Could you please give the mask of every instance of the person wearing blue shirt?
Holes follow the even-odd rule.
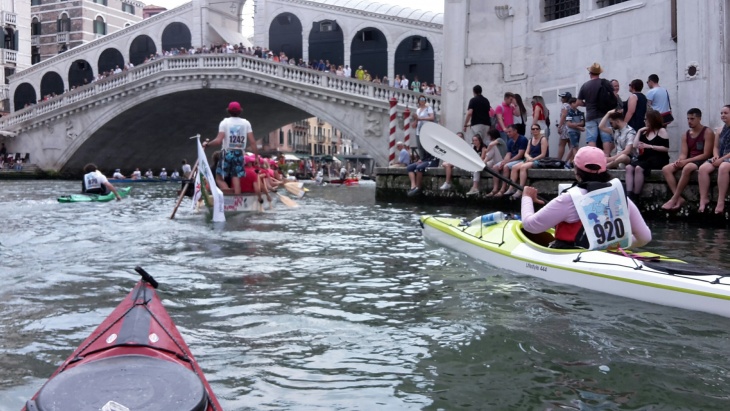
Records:
[[[494,169],[502,174],[507,179],[509,178],[511,170],[514,166],[523,162],[524,160],[524,155],[528,145],[528,141],[526,137],[519,134],[515,126],[513,125],[509,125],[506,132],[508,137],[507,146],[507,153],[502,161],[494,165]],[[503,197],[509,186],[506,182],[502,181],[500,190],[493,197]],[[486,195],[491,197],[491,194]]]

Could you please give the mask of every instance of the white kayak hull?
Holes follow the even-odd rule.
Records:
[[[730,278],[719,275],[699,276],[672,274],[648,267],[640,259],[599,251],[552,250],[519,238],[517,230],[521,230],[521,223],[514,221],[499,223],[503,232],[491,239],[504,239],[491,242],[486,234],[483,240],[469,234],[461,228],[428,220],[425,216],[422,220],[424,237],[447,247],[464,253],[471,257],[485,262],[495,267],[559,283],[652,303],[699,311],[730,317]]]

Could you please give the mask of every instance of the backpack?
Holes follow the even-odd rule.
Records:
[[[598,111],[605,114],[607,112],[617,107],[618,102],[615,93],[614,95],[613,87],[610,82],[606,79],[600,79],[601,83],[598,92],[597,98],[597,102],[596,106]]]

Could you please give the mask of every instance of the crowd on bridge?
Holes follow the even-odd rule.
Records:
[[[540,168],[575,168],[574,159],[584,137],[584,146],[598,147],[603,152],[608,169],[625,169],[624,188],[629,198],[636,200],[641,194],[645,180],[653,170],[661,170],[672,196],[662,207],[668,211],[678,211],[687,201],[683,195],[693,173],[698,173],[700,198],[697,211],[705,212],[711,200],[711,175],[717,171],[718,197],[714,212],[721,215],[726,212],[725,203],[730,183],[730,105],[720,107],[721,126],[714,130],[702,122],[702,109],[694,107],[686,112],[686,125],[679,138],[678,158],[670,162],[668,125],[675,121],[668,91],[659,84],[659,75],[649,74],[646,81],[649,91],[644,95],[644,81],[636,78],[629,83],[629,94],[625,100],[621,97],[619,81],[601,78],[603,70],[599,63],[587,67],[589,80],[584,83],[575,97],[569,92],[561,93],[560,113],[554,116],[555,122],[551,124],[551,115],[542,97],[537,95],[530,99],[532,110],[529,114],[519,93],[506,92],[497,107],[492,106],[479,85],[474,86],[462,129],[456,132],[462,138],[466,138],[494,176],[492,189],[485,197],[519,199],[523,193],[514,187],[527,184],[528,170]],[[412,152],[400,142],[396,143],[400,154],[390,165],[407,167],[411,183],[410,196],[420,194],[423,171],[439,166],[439,160],[422,148],[419,136],[422,125],[428,121],[436,121],[435,116],[421,104],[413,116],[416,133],[417,149]],[[439,189],[452,190],[453,165],[444,162],[446,181]],[[553,134],[559,139],[557,156],[549,156],[549,140]],[[473,173],[473,188],[465,194],[469,196],[478,194],[480,173]]]
[[[207,46],[186,48],[182,47],[178,48],[174,47],[162,52],[152,53],[143,60],[143,65],[161,58],[170,56],[204,54],[242,54],[275,62],[346,77],[402,89],[410,90],[428,95],[441,95],[441,88],[434,83],[420,82],[417,75],[410,83],[406,74],[396,75],[392,81],[386,76],[381,77],[377,75],[373,76],[360,65],[354,72],[349,65],[335,64],[325,59],[305,61],[301,58],[288,57],[284,51],[276,53],[268,48],[257,46],[246,46],[241,43],[237,44],[224,43]],[[70,84],[70,91],[125,72],[135,67],[134,63],[128,62],[121,64],[116,64],[114,68],[92,75],[90,79],[85,77],[77,84]],[[51,92],[42,96],[41,102],[45,102],[69,91],[68,89],[61,93]],[[33,103],[26,103],[23,108],[30,107]]]

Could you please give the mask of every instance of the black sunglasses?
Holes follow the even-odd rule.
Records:
[[[531,130],[540,130],[540,128],[531,128]]]

